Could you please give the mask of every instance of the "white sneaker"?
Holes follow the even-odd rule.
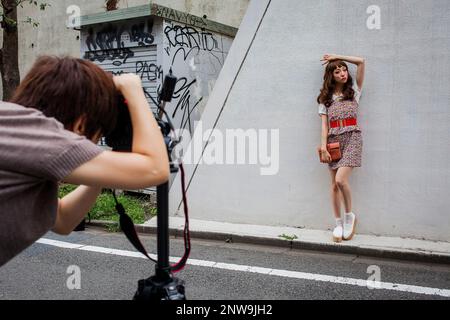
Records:
[[[351,215],[346,215],[344,216],[343,235],[343,239],[346,240],[351,240],[353,237],[355,233],[356,229],[356,217],[354,213],[351,213]]]
[[[341,242],[342,242],[343,236],[343,229],[342,225],[337,225],[333,231],[333,241],[338,243]]]

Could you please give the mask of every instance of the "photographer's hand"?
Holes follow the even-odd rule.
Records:
[[[127,101],[127,103],[130,113],[133,129],[133,135],[132,152],[152,156],[157,152],[164,155],[160,160],[168,164],[168,158],[165,146],[161,132],[143,92],[141,80],[139,76],[132,74],[125,74],[114,78],[113,78],[117,88],[122,94]]]
[[[142,92],[142,83],[140,77],[134,74],[123,74],[119,76],[114,76],[113,79],[115,85],[117,89],[120,93],[125,96],[131,88],[132,89],[141,89]]]

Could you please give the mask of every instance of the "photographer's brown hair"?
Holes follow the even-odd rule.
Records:
[[[85,129],[83,133],[88,139],[92,139],[100,129],[101,135],[107,135],[115,127],[117,119],[117,92],[111,75],[90,61],[69,57],[42,56],[38,58],[26,76],[16,90],[10,102],[40,110],[48,117],[53,117],[63,124],[65,129],[73,131],[75,123],[82,116],[85,120]]]

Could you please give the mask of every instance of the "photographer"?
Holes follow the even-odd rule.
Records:
[[[91,62],[69,57],[62,58],[46,56],[39,58],[19,86],[10,102],[0,102],[0,267],[50,230],[66,236],[78,225],[93,205],[102,188],[137,189],[158,185],[167,181],[169,176],[168,156],[161,132],[145,98],[139,76],[129,74],[113,77]],[[107,151],[96,145],[100,138],[113,130],[117,120],[117,99],[119,92],[126,98],[133,127],[132,152],[119,152]],[[81,186],[62,199],[58,199],[58,185],[60,181]]]

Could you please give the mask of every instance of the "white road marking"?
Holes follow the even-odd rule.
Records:
[[[201,260],[193,259],[189,259],[186,264],[197,266],[244,272],[254,273],[306,280],[326,282],[364,287],[368,287],[368,281],[363,279],[358,279],[325,275],[292,271],[241,265]],[[38,243],[66,249],[73,249],[114,255],[121,256],[147,259],[144,255],[138,252],[86,245],[41,238],[36,242]],[[388,290],[446,297],[450,297],[450,290],[444,289],[392,283],[384,282],[378,282],[376,290]],[[178,262],[180,258],[174,257],[170,257],[170,262]],[[156,255],[150,254],[151,258],[157,259]]]

